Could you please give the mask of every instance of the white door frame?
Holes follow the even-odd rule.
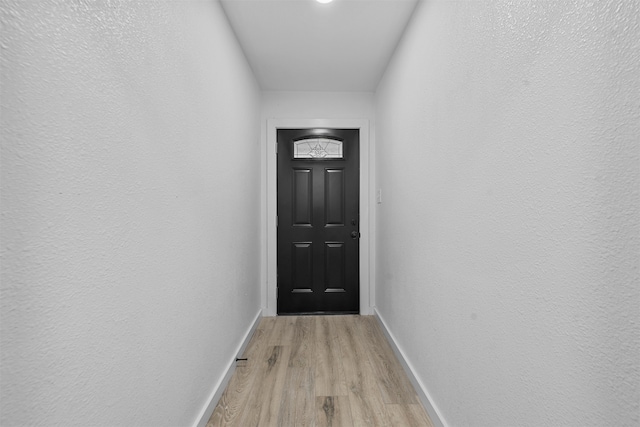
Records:
[[[277,229],[276,224],[277,202],[277,162],[276,153],[277,129],[326,128],[360,129],[360,229],[361,237],[359,241],[360,313],[364,315],[372,314],[373,280],[371,256],[373,252],[373,227],[370,214],[373,210],[370,204],[371,174],[370,137],[369,120],[365,119],[267,119],[266,171],[267,221],[267,257],[266,264],[267,282],[265,291],[267,296],[261,300],[266,302],[263,313],[267,316],[275,316],[277,312]]]

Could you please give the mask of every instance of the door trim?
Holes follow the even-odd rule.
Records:
[[[277,205],[277,164],[276,153],[277,129],[325,128],[359,129],[360,133],[360,227],[361,237],[359,241],[360,258],[359,263],[360,285],[360,313],[364,315],[372,314],[373,283],[371,279],[373,275],[371,269],[375,265],[371,261],[373,250],[373,228],[371,218],[370,192],[371,186],[370,162],[371,158],[370,153],[371,148],[370,137],[369,120],[365,119],[267,119],[266,166],[266,271],[266,287],[262,289],[263,295],[262,300],[265,316],[277,316],[277,237],[276,219]]]

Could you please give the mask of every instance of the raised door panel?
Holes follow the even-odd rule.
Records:
[[[303,169],[293,169],[292,186],[293,184],[292,218],[294,226],[311,226],[312,222],[313,178],[312,169],[307,168]]]
[[[325,226],[344,226],[345,222],[344,218],[345,196],[344,185],[345,187],[344,173],[344,169],[331,169],[327,168],[325,171],[325,198],[324,202],[325,212]]]
[[[342,242],[325,242],[325,287],[324,292],[328,293],[345,292],[346,258],[345,244]]]
[[[310,242],[298,242],[292,244],[292,293],[308,293],[312,292],[313,282],[313,244]]]

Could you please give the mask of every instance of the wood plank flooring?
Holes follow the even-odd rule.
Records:
[[[373,316],[281,316],[262,319],[243,356],[247,361],[239,363],[207,426],[266,427],[270,426],[287,427],[301,426],[330,427],[370,426],[433,427],[411,384]]]

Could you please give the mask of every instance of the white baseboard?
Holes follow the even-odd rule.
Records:
[[[374,315],[378,321],[394,352],[395,353],[413,385],[420,400],[432,421],[435,427],[447,427],[447,426],[440,412],[435,405],[434,405],[429,393],[424,385],[416,375],[413,366],[406,357],[403,351],[399,347],[395,338],[388,328],[384,320],[376,308],[374,306]]]
[[[240,357],[246,348],[262,317],[262,311],[260,308],[251,325],[245,334],[244,337],[236,351],[233,358],[228,364],[223,377],[214,387],[205,406],[204,406],[196,420],[194,427],[205,427],[211,416],[216,406],[227,386],[235,370],[236,364],[236,357]]]

